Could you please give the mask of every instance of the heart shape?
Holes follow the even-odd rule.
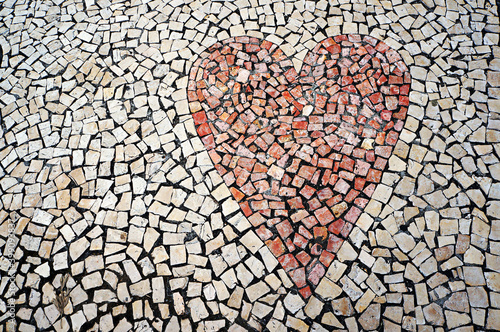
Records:
[[[202,54],[191,69],[188,86],[188,100],[197,131],[218,171],[258,235],[266,244],[296,285],[304,298],[309,297],[326,272],[343,242],[348,236],[381,179],[384,169],[402,130],[407,112],[410,78],[408,69],[397,52],[376,38],[358,35],[341,35],[323,40],[304,57],[301,73],[296,73],[292,62],[278,46],[268,41],[249,37],[237,37],[218,42]]]

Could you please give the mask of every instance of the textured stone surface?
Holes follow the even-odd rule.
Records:
[[[467,331],[499,330],[500,216],[500,85],[499,13],[496,1],[234,1],[50,0],[34,2],[7,0],[0,4],[0,286],[0,331],[129,331],[329,331],[334,330]],[[11,320],[9,308],[14,308],[15,320]]]

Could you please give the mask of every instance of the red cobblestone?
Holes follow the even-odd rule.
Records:
[[[379,183],[403,127],[409,103],[410,74],[400,55],[385,44],[372,37],[356,35],[343,35],[325,39],[305,56],[303,70],[298,74],[292,63],[281,49],[270,42],[246,37],[231,38],[217,43],[196,62],[188,83],[188,98],[197,132],[205,146],[216,168],[260,238],[264,241],[297,286],[301,295],[307,299],[318,284]],[[304,117],[301,112],[311,107],[314,111]]]

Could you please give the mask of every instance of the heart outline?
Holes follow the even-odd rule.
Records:
[[[303,297],[308,298],[324,276],[335,255],[349,235],[378,184],[403,127],[409,101],[409,71],[400,55],[386,44],[373,37],[357,35],[342,35],[324,39],[306,54],[300,72],[296,72],[293,64],[278,46],[268,41],[249,37],[229,38],[215,44],[201,55],[191,68],[188,85],[188,101],[197,131],[218,171],[224,179],[248,220],[294,282]],[[268,210],[274,195],[267,195],[268,204],[241,200],[252,195],[242,191],[249,176],[239,182],[242,167],[235,179],[229,179],[227,167],[233,172],[240,166],[230,165],[234,158],[225,165],[216,148],[219,140],[226,156],[241,156],[235,161],[238,165],[242,157],[252,159],[256,155],[244,146],[248,138],[255,136],[263,142],[255,143],[271,158],[263,178],[271,179],[260,191],[273,193],[275,183],[282,182],[291,166],[288,160],[281,162],[295,147],[286,150],[269,137],[270,129],[275,129],[273,136],[287,133],[274,126],[281,123],[277,118],[292,117],[291,130],[296,143],[310,144],[309,138],[322,138],[321,133],[344,132],[344,138],[339,151],[342,159],[322,158],[332,160],[333,175],[341,169],[355,173],[355,167],[362,168],[364,176],[372,183],[365,187],[365,181],[360,187],[356,187],[357,176],[346,175],[354,182],[354,187],[339,176],[331,185],[337,192],[343,192],[342,203],[311,209],[315,215],[297,214],[305,208],[291,199],[279,206],[291,207],[295,204],[299,212],[289,214],[287,219],[275,222],[262,216],[261,212]],[[314,228],[314,239],[321,240],[296,254],[292,254],[305,233],[300,227],[306,230]],[[349,207],[346,200],[355,187],[366,197]],[[317,172],[302,165],[296,174],[310,182]],[[331,126],[319,131],[320,126],[308,121],[321,115],[330,119]],[[357,150],[364,150],[365,163],[344,157]],[[369,114],[373,109],[371,122],[360,131],[360,123],[366,124],[368,120],[345,115],[346,111],[352,115]],[[319,191],[307,184],[299,195],[310,198]],[[258,231],[271,222],[273,241],[264,232]],[[318,148],[328,145],[331,152],[340,144],[338,140],[326,142]],[[325,240],[323,228],[316,232],[318,223],[328,227]],[[357,136],[369,137],[362,142],[352,132],[358,124]],[[366,77],[351,77],[356,72],[367,72]],[[255,118],[249,113],[267,116],[254,123]],[[231,136],[236,138],[230,144],[224,142]],[[379,68],[370,75],[370,60],[373,68]],[[356,107],[356,91],[364,99],[358,98]],[[344,151],[345,146],[352,146],[351,151]],[[375,166],[365,170],[370,161]],[[375,137],[372,129],[378,125]],[[300,147],[290,155],[301,152]],[[311,259],[311,253],[319,257]],[[380,123],[386,125],[381,131]],[[231,89],[234,94],[226,95]],[[360,84],[353,84],[356,78]],[[333,123],[339,123],[333,130]],[[223,85],[229,81],[230,87]],[[300,221],[301,225],[294,227]]]

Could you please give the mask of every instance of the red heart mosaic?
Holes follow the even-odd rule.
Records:
[[[188,98],[197,130],[218,171],[258,235],[266,244],[295,283],[303,297],[309,297],[322,278],[365,207],[379,182],[403,127],[409,101],[410,76],[408,69],[397,52],[373,37],[356,35],[343,35],[325,39],[306,55],[301,72],[297,74],[292,62],[276,44],[249,37],[230,38],[215,44],[197,60],[191,70],[188,88]]]

